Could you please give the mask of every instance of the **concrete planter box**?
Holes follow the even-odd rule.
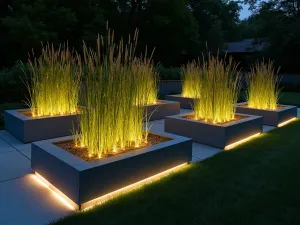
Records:
[[[70,115],[52,116],[46,117],[39,117],[35,118],[26,116],[21,112],[30,112],[30,109],[20,109],[18,110],[8,110],[4,111],[4,118],[5,126],[6,130],[16,137],[24,143],[28,143],[30,142],[60,137],[66,136],[72,134],[72,125],[73,123],[76,129],[78,125],[78,115],[74,114]]]
[[[192,113],[181,114],[179,115],[166,117],[165,122],[165,132],[171,133],[191,138],[195,142],[212,146],[223,149],[229,149],[229,147],[237,142],[250,137],[251,136],[256,135],[262,132],[263,126],[263,117],[259,116],[254,116],[241,114],[237,114],[246,117],[236,121],[230,122],[222,125],[203,122],[190,119],[184,117],[191,115],[193,115],[193,111]]]
[[[192,155],[192,143],[191,139],[170,134],[163,135],[172,138],[172,140],[113,156],[91,162],[85,161],[53,144],[53,143],[62,141],[71,140],[72,136],[36,142],[32,143],[31,167],[35,172],[43,177],[54,189],[63,194],[76,209],[84,209],[92,206],[104,196],[112,192],[168,170],[191,161]]]
[[[145,106],[145,113],[147,113],[147,118],[151,117],[150,118],[151,122],[153,120],[158,120],[163,119],[167,116],[180,114],[180,103],[178,102],[166,101],[162,100],[158,100],[158,104],[149,105]]]
[[[266,125],[273,126],[277,127],[278,125],[296,117],[297,117],[297,107],[295,106],[282,105],[278,105],[283,107],[282,108],[277,110],[266,110],[251,108],[247,107],[247,102],[242,102],[244,103],[238,103],[236,109],[236,113],[241,113],[253,115],[263,116],[264,124]]]
[[[175,101],[180,103],[180,108],[188,109],[192,109],[194,104],[194,100],[193,98],[185,97],[181,96],[183,95],[166,95],[165,99],[171,101]]]

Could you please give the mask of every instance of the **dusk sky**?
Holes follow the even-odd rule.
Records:
[[[244,19],[250,16],[251,12],[248,10],[249,6],[249,5],[242,4],[243,9],[240,11],[240,19]]]

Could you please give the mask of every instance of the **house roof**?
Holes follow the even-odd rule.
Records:
[[[243,39],[245,40],[234,42],[226,42],[225,45],[225,51],[227,51],[229,53],[245,53],[262,51],[263,49],[269,45],[269,43],[263,39]]]

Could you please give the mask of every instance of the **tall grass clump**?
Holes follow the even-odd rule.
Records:
[[[76,113],[78,105],[78,95],[81,84],[81,62],[79,56],[70,51],[67,46],[61,46],[56,50],[53,45],[47,45],[43,47],[40,57],[29,60],[28,64],[29,66],[30,80],[25,81],[29,92],[28,105],[31,109],[32,116],[48,116],[69,114]]]
[[[131,63],[131,75],[133,79],[135,79],[136,86],[135,90],[136,92],[135,94],[137,98],[135,102],[136,105],[144,106],[147,105],[154,104],[157,102],[158,90],[158,74],[155,67],[152,62],[152,53],[149,58],[147,55],[147,48],[146,48],[144,57],[142,54],[139,58],[135,58]]]
[[[96,156],[100,158],[105,155],[121,151],[127,148],[136,148],[147,143],[148,133],[148,123],[146,119],[146,127],[145,131],[143,130],[144,114],[144,105],[156,100],[156,96],[151,95],[151,89],[146,85],[146,81],[151,78],[153,68],[149,58],[145,57],[136,57],[134,54],[137,41],[137,34],[125,44],[123,40],[116,44],[114,40],[114,33],[108,30],[106,40],[102,37],[98,38],[96,51],[84,45],[84,59],[87,69],[87,74],[86,79],[83,83],[84,89],[81,100],[83,105],[81,117],[79,119],[81,135],[75,135],[74,141],[77,146],[86,147],[90,156]]]
[[[274,66],[272,61],[268,61],[266,64],[263,60],[262,62],[258,62],[252,67],[250,72],[246,78],[248,88],[246,94],[246,98],[248,102],[248,106],[252,108],[262,109],[266,109],[275,110],[278,102],[280,91],[279,86],[280,80],[278,77],[278,70],[275,72]]]
[[[222,123],[230,121],[235,119],[235,105],[237,102],[239,94],[241,88],[240,77],[240,73],[237,69],[237,64],[233,63],[231,57],[227,63],[226,58],[222,59],[218,56],[213,56],[209,54],[208,59],[204,61],[201,67],[197,66],[202,75],[201,78],[201,98],[195,101],[194,106],[195,119],[202,119],[207,122],[218,123]]]
[[[197,61],[193,61],[182,67],[182,78],[183,82],[182,87],[182,96],[192,98],[198,98],[201,96],[199,96],[201,92],[201,80],[202,72],[200,69],[201,65],[199,60]]]

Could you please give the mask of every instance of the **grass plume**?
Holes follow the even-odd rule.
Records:
[[[237,69],[237,64],[233,63],[231,57],[227,63],[226,58],[222,59],[218,56],[213,56],[209,54],[208,59],[204,59],[202,64],[198,61],[187,65],[186,74],[185,76],[190,84],[190,93],[194,93],[195,98],[194,103],[194,109],[195,119],[200,119],[207,122],[218,123],[222,123],[230,121],[235,118],[235,104],[237,101],[241,86],[240,79],[240,73]]]
[[[272,61],[268,61],[266,64],[263,60],[262,62],[258,62],[251,68],[251,72],[247,75],[246,79],[248,88],[246,94],[246,98],[248,102],[248,106],[252,108],[263,109],[275,110],[277,106],[278,101],[280,92],[279,85],[280,81],[278,77],[278,72],[279,71],[275,72],[274,66]]]
[[[76,53],[73,54],[69,49],[67,45],[61,46],[56,50],[53,45],[48,44],[42,48],[41,56],[33,60],[29,60],[29,71],[31,76],[31,80],[26,82],[29,93],[28,105],[31,109],[32,116],[48,116],[69,114],[77,112],[78,102],[78,95],[81,83],[81,76],[82,72],[81,61],[79,57]]]
[[[147,143],[148,131],[148,122],[146,119],[146,129],[143,131],[144,115],[145,110],[143,106],[156,101],[157,90],[155,87],[157,81],[152,79],[155,75],[151,60],[145,52],[144,56],[136,57],[135,54],[138,33],[136,32],[132,39],[129,35],[129,39],[126,44],[122,39],[116,44],[114,40],[114,31],[107,30],[107,39],[98,36],[96,51],[84,45],[84,58],[87,69],[87,75],[84,83],[84,89],[82,97],[82,113],[79,120],[81,136],[75,134],[75,144],[88,148],[89,155],[97,155],[100,159],[103,154],[108,154],[120,151],[127,147],[138,147],[143,143]]]

